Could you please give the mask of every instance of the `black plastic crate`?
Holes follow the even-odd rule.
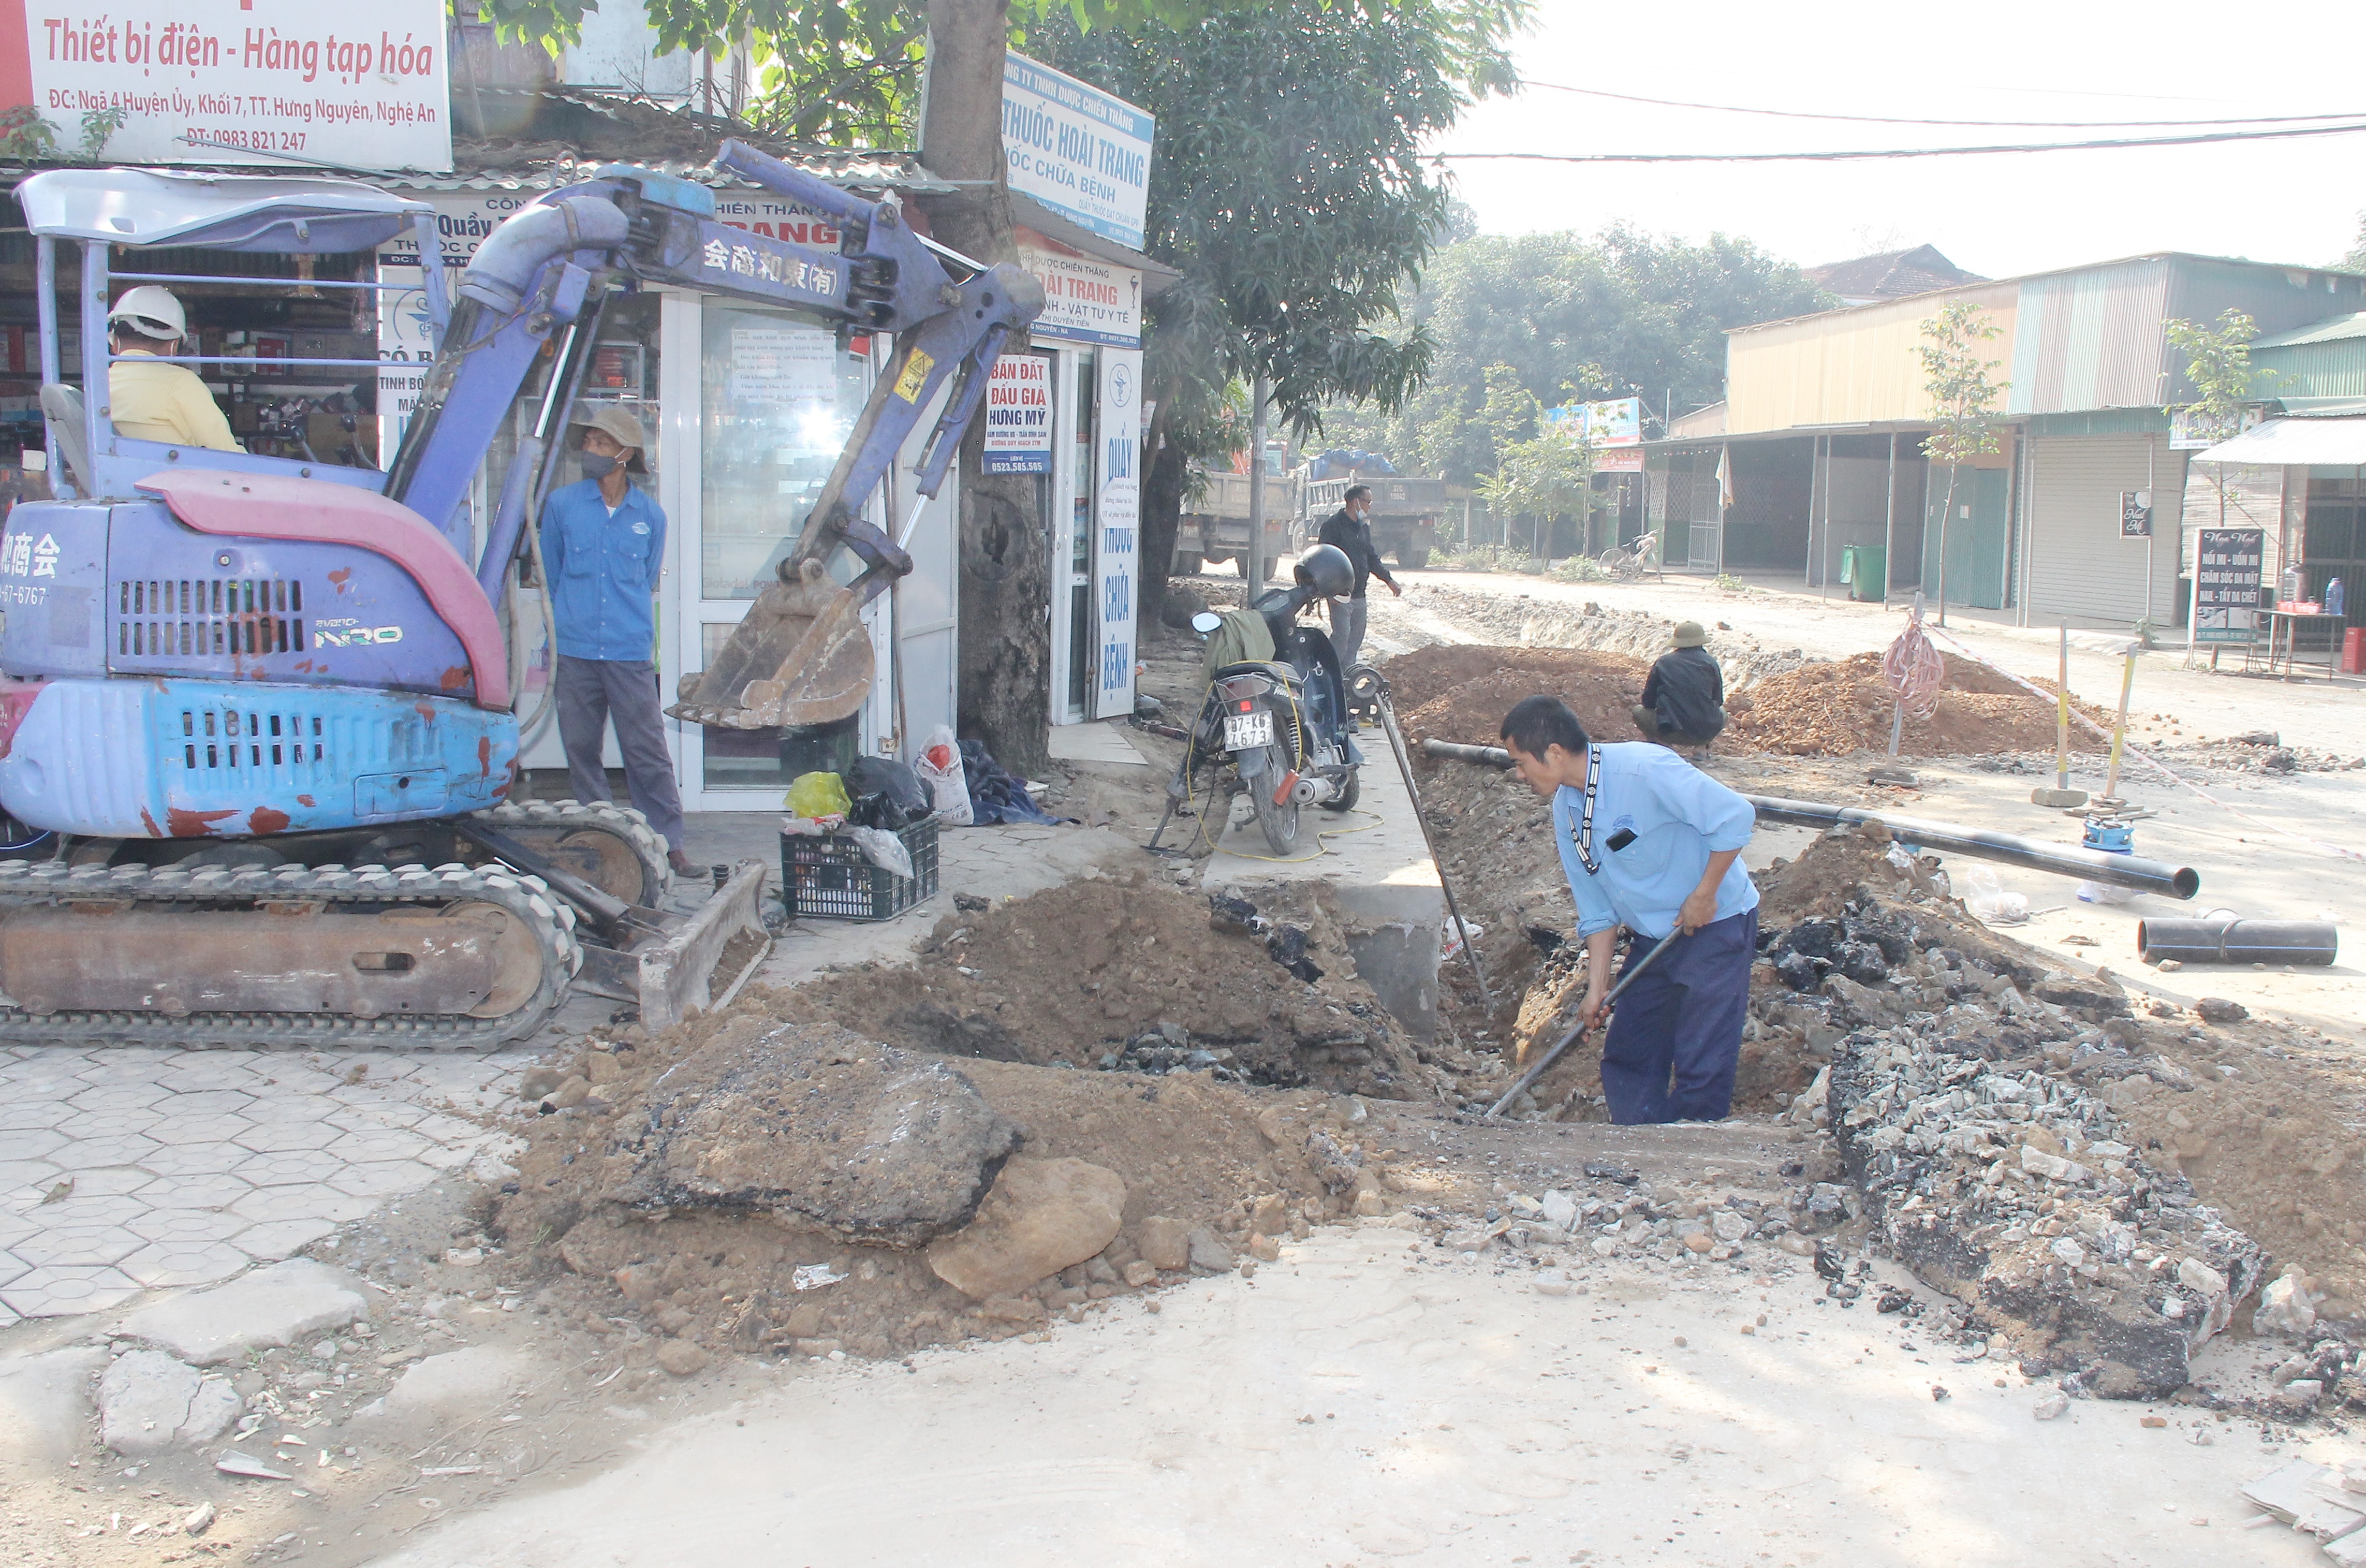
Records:
[[[907,879],[871,863],[851,835],[782,835],[783,899],[788,916],[866,921],[886,921],[936,895],[939,889],[939,822],[933,815],[897,832],[911,860],[916,874]]]

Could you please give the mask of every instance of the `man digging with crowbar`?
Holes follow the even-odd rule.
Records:
[[[1583,1027],[1598,1026],[1610,995],[1610,956],[1618,926],[1633,933],[1619,987],[1626,992],[1605,1037],[1600,1071],[1612,1118],[1620,1124],[1721,1120],[1729,1114],[1756,942],[1758,893],[1739,858],[1755,826],[1749,802],[1661,746],[1646,742],[1594,745],[1572,712],[1558,699],[1539,694],[1519,702],[1504,719],[1500,734],[1519,776],[1551,804],[1555,836],[1578,913],[1577,935],[1586,948],[1587,990],[1577,1019]]]

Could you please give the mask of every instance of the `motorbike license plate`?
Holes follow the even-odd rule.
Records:
[[[1274,718],[1269,709],[1259,708],[1247,713],[1233,713],[1225,716],[1224,746],[1229,752],[1270,746],[1275,740]]]

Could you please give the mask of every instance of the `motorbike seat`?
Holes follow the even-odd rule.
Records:
[[[1278,661],[1248,661],[1222,666],[1215,672],[1215,678],[1222,679],[1241,675],[1256,674],[1277,680],[1286,681],[1298,679],[1298,672],[1290,667]]]

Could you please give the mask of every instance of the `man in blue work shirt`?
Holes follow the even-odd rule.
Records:
[[[1676,943],[1623,993],[1605,1040],[1600,1071],[1613,1120],[1622,1124],[1724,1119],[1729,1112],[1756,943],[1758,893],[1739,858],[1755,826],[1750,802],[1659,745],[1644,742],[1593,745],[1575,716],[1560,700],[1540,694],[1521,701],[1504,719],[1500,733],[1521,779],[1551,802],[1556,839],[1578,912],[1578,933],[1586,949],[1587,987],[1580,1016],[1591,1026],[1599,1022],[1608,991],[1610,958],[1617,926],[1633,933],[1623,976],[1663,941]]]
[[[661,570],[667,521],[661,510],[628,479],[628,472],[646,472],[644,434],[637,417],[619,405],[603,405],[582,431],[580,459],[583,479],[551,492],[541,516],[541,541],[556,618],[558,721],[575,797],[586,801],[612,800],[602,759],[603,733],[613,719],[633,803],[668,843],[670,864],[680,874],[694,870],[684,850],[682,810],[665,738],[654,663],[653,600]]]

